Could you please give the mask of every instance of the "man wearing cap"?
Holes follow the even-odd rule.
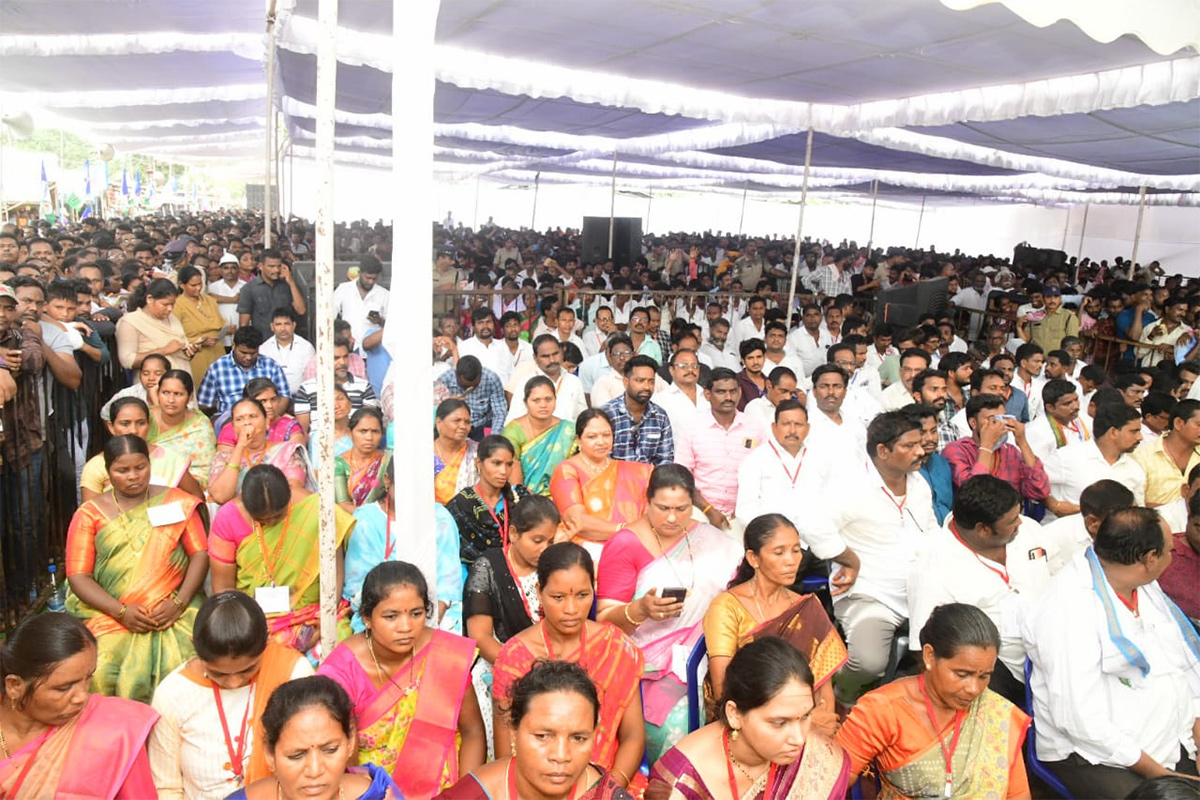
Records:
[[[232,335],[239,325],[238,304],[241,292],[246,283],[240,279],[238,269],[238,257],[227,251],[220,259],[219,266],[220,280],[210,283],[207,290],[210,295],[214,297],[226,326],[222,341],[227,348],[232,345]]]
[[[1069,336],[1078,336],[1079,320],[1076,314],[1062,307],[1061,289],[1057,286],[1050,284],[1045,286],[1043,291],[1044,307],[1044,315],[1039,319],[1036,313],[1028,313],[1018,319],[1017,326],[1017,334],[1023,341],[1037,344],[1046,352],[1058,349],[1063,338]]]

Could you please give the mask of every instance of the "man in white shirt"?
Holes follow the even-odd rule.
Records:
[[[763,374],[768,375],[777,367],[788,367],[796,377],[798,389],[806,394],[811,388],[811,383],[808,378],[802,361],[797,357],[788,353],[786,349],[787,335],[787,328],[784,323],[777,321],[766,322],[764,343],[766,348],[764,356]]]
[[[361,259],[357,279],[343,283],[336,288],[333,297],[333,314],[349,323],[354,341],[361,343],[365,337],[371,320],[378,326],[387,311],[389,302],[389,291],[377,283],[382,270],[382,264],[374,255],[366,254]]]
[[[239,279],[238,268],[238,257],[229,252],[221,257],[219,264],[221,280],[209,284],[207,290],[217,301],[221,315],[226,326],[222,339],[224,346],[229,347],[232,343],[232,334],[239,325],[238,301],[245,282]]]
[[[833,339],[827,329],[822,325],[823,319],[820,306],[810,303],[803,307],[801,315],[801,327],[790,333],[787,340],[789,349],[803,362],[805,374],[811,378],[813,372],[817,367],[826,362],[826,352],[833,343]]]
[[[576,316],[573,308],[565,307],[558,310],[556,330],[556,337],[562,344],[571,343],[583,351],[584,343],[582,339],[574,333],[576,325]]]
[[[729,336],[729,343],[735,347],[744,341],[754,338],[763,339],[765,335],[765,326],[764,317],[766,310],[766,300],[761,296],[753,295],[747,303],[748,315],[736,323]]]
[[[1079,512],[1079,498],[1084,489],[1099,480],[1110,477],[1131,489],[1138,505],[1144,504],[1146,479],[1145,470],[1130,456],[1142,440],[1140,415],[1136,409],[1123,403],[1105,403],[1098,408],[1093,424],[1093,441],[1057,450],[1045,465],[1051,484],[1051,493],[1046,502],[1048,510],[1056,516],[1064,516]]]
[[[595,316],[595,325],[585,330],[582,335],[583,345],[582,349],[585,356],[594,356],[602,351],[609,335],[616,331],[612,309],[605,304],[596,309]]]
[[[977,475],[964,482],[955,493],[952,516],[947,519],[945,527],[929,535],[921,555],[910,572],[907,583],[910,631],[920,631],[936,606],[949,603],[965,603],[982,609],[1001,632],[999,659],[988,687],[1016,705],[1024,702],[1023,668],[1026,655],[1018,625],[1018,601],[1038,596],[1050,579],[1046,548],[1042,546],[1039,525],[1021,516],[1022,497],[1010,483],[992,475]],[[910,650],[922,649],[918,637],[910,637]]]
[[[1200,731],[1200,640],[1189,622],[1160,589],[1156,580],[1170,565],[1174,538],[1153,509],[1133,507],[1114,511],[1101,523],[1092,546],[1055,576],[1037,603],[1023,604],[1022,637],[1033,666],[1030,687],[1033,693],[1038,756],[1076,798],[1124,798],[1145,779],[1174,771],[1195,775],[1196,739]]]
[[[1046,380],[1042,375],[1046,355],[1040,346],[1032,343],[1025,343],[1018,348],[1015,355],[1016,368],[1011,385],[1025,393],[1028,400],[1030,421],[1038,418],[1044,413],[1041,389]]]
[[[924,350],[915,347],[904,351],[900,358],[899,369],[899,381],[882,390],[881,403],[885,411],[895,411],[915,402],[912,393],[912,379],[921,372],[931,367],[931,355]]]
[[[304,338],[295,335],[298,319],[291,307],[284,307],[274,310],[271,327],[273,335],[260,346],[259,353],[269,357],[279,364],[286,376],[291,391],[297,390],[303,382],[303,377],[306,366],[315,355],[315,347]]]
[[[813,370],[813,388],[806,405],[809,415],[810,429],[807,440],[808,448],[821,459],[833,461],[849,460],[855,463],[865,451],[866,441],[866,427],[859,417],[845,409],[847,374],[835,364],[824,364]]]
[[[1042,398],[1044,413],[1026,426],[1027,441],[1036,456],[1045,464],[1055,452],[1061,448],[1077,445],[1090,441],[1092,437],[1090,428],[1080,415],[1080,400],[1075,383],[1062,379],[1051,379],[1042,386]]]
[[[859,560],[829,523],[823,493],[829,474],[829,462],[807,457],[805,439],[808,432],[808,413],[798,400],[784,400],[776,408],[776,417],[771,426],[771,437],[743,460],[738,470],[736,517],[746,523],[763,514],[776,513],[784,515],[797,527],[803,544],[819,559],[835,561],[848,569],[835,574],[831,581],[839,594],[846,589],[859,568]]]
[[[554,335],[544,334],[535,339],[532,347],[533,359],[517,368],[505,389],[510,404],[505,424],[527,413],[525,402],[525,385],[528,380],[539,375],[549,378],[555,384],[555,407],[554,416],[573,422],[587,407],[584,392],[579,378],[562,369],[562,346]]]
[[[673,432],[684,430],[695,416],[709,413],[709,402],[698,382],[700,371],[700,363],[697,352],[692,349],[681,348],[672,354],[668,362],[669,373],[673,382],[664,390],[656,392],[652,397],[653,401],[667,412]]]
[[[981,270],[972,274],[971,285],[960,290],[951,300],[954,305],[963,308],[977,309],[982,311],[987,309],[987,299],[990,289],[987,275]],[[968,338],[972,341],[978,340],[983,318],[983,314],[971,314],[968,329]]]
[[[740,357],[735,353],[729,352],[727,348],[727,338],[730,327],[729,322],[723,318],[719,318],[714,322],[710,322],[708,340],[701,346],[700,353],[706,355],[711,361],[714,367],[724,367],[736,371],[741,368]]]
[[[883,413],[872,422],[867,435],[867,458],[846,460],[834,470],[825,492],[833,526],[862,562],[856,584],[834,600],[835,615],[845,632],[849,659],[835,680],[835,691],[843,702],[853,702],[865,687],[882,677],[889,661],[894,633],[908,616],[907,577],[925,541],[937,528],[930,487],[918,472],[924,456],[920,423],[911,415],[901,411]],[[814,392],[819,392],[820,378],[814,383]]]
[[[881,410],[882,387],[878,368],[869,365],[869,353],[873,349],[865,336],[854,334],[845,336],[841,344],[853,347],[855,369],[851,375],[850,383],[848,387],[848,394],[853,397],[863,393],[867,394]]]
[[[864,428],[880,413],[884,410],[880,404],[869,391],[865,381],[856,381],[860,374],[854,341],[857,337],[851,336],[852,342],[841,341],[831,346],[827,352],[828,362],[839,367],[849,376],[845,400],[842,407],[843,411],[861,422]]]
[[[502,336],[503,352],[508,360],[508,376],[504,378],[502,373],[497,373],[507,385],[516,370],[528,367],[533,360],[533,350],[530,342],[522,338],[522,328],[520,315],[515,312],[507,312],[500,318],[500,328]]]
[[[766,393],[762,396],[750,401],[744,409],[744,413],[757,419],[766,430],[774,423],[777,405],[787,400],[797,399],[798,389],[795,373],[787,367],[776,367],[765,377]]]
[[[482,307],[472,312],[473,336],[463,341],[458,347],[460,360],[463,356],[472,355],[479,359],[481,366],[495,373],[500,379],[502,384],[507,382],[511,377],[514,359],[509,347],[501,340],[497,340],[494,336],[496,324],[495,316],[490,308]]]
[[[1080,513],[1058,518],[1041,526],[1042,538],[1047,551],[1047,559],[1051,575],[1056,574],[1091,545],[1098,529],[1104,518],[1114,510],[1135,505],[1133,493],[1126,487],[1110,479],[1102,479],[1085,488],[1080,497]]]

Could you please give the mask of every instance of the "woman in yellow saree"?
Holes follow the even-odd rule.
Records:
[[[976,798],[1004,798],[1026,800],[1031,797],[1021,749],[1031,718],[988,688],[988,677],[995,667],[1000,638],[997,628],[982,610],[966,604],[948,604],[936,607],[919,634],[925,671],[919,676],[900,679],[862,696],[837,734],[837,741],[849,754],[852,780],[874,762],[882,782],[881,800],[903,800],[921,797],[941,797],[968,800]]]
[[[461,491],[475,484],[478,480],[477,442],[468,438],[471,428],[471,416],[469,406],[462,399],[453,398],[442,401],[438,406],[436,412],[434,451],[435,498],[438,503],[445,504]]]
[[[471,688],[471,669],[476,653],[474,641],[426,625],[431,613],[426,582],[419,568],[402,561],[387,561],[373,568],[364,579],[360,612],[368,628],[337,646],[317,671],[344,686],[353,704],[358,736],[357,764],[372,763],[388,771],[407,800],[427,800],[484,763],[487,752],[484,723],[475,693]]]
[[[193,343],[196,349],[191,361],[190,369],[195,383],[201,383],[208,369],[213,362],[225,354],[222,337],[227,331],[227,326],[215,297],[204,291],[204,281],[201,271],[197,267],[185,266],[179,270],[177,277],[181,293],[174,306],[173,313],[180,323],[189,342]]]
[[[151,408],[150,430],[146,438],[150,443],[190,459],[188,470],[202,488],[207,488],[211,463],[216,450],[216,439],[211,422],[201,411],[189,407],[194,394],[194,383],[190,374],[181,370],[169,370],[159,381],[157,392],[157,404]]]
[[[523,396],[527,412],[506,425],[502,433],[515,447],[519,470],[511,479],[514,484],[524,484],[532,493],[549,497],[551,477],[559,463],[571,455],[576,440],[574,423],[555,417],[556,406],[555,385],[548,377],[537,375],[525,383]]]
[[[85,622],[97,640],[98,663],[91,685],[96,692],[149,702],[159,681],[194,655],[190,635],[201,598],[197,596],[208,567],[204,527],[198,512],[200,499],[182,490],[152,486],[147,442],[132,434],[113,437],[105,446],[104,455],[112,490],[82,505],[73,517],[67,539],[66,572],[71,591],[66,610]]]
[[[239,501],[225,503],[214,517],[210,539],[212,563],[212,588],[214,593],[235,589],[254,596],[266,614],[272,638],[305,654],[315,666],[321,658],[319,632],[320,565],[318,543],[318,496],[293,488],[280,468],[262,463],[246,472]],[[353,517],[336,508],[336,562],[338,595],[344,576],[343,545],[355,525]],[[343,600],[338,605],[339,627],[349,633],[349,604]]]

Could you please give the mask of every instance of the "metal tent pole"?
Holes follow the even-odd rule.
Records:
[[[1144,185],[1140,188],[1139,195],[1139,206],[1131,259],[1131,271],[1137,263],[1137,259],[1145,208],[1146,188]]]
[[[266,94],[265,135],[264,151],[265,155],[264,172],[264,226],[263,245],[267,248],[271,247],[271,199],[274,117],[274,87],[275,53],[274,35],[276,16],[276,0],[270,0],[267,15]],[[333,23],[336,27],[336,12]],[[330,111],[331,117],[333,112],[331,107]]]
[[[615,190],[618,159],[618,153],[614,151],[611,189],[610,196],[610,214],[607,259],[613,259],[615,232]]]
[[[875,225],[878,190],[878,181],[877,179],[872,182],[872,204],[868,243],[868,255],[870,254],[873,241],[873,234]]]
[[[916,233],[916,238],[914,244],[914,249],[918,249],[920,236],[923,223],[923,218],[926,202],[926,195],[922,195],[922,200]]]
[[[653,197],[652,194],[652,188],[649,188],[647,194],[647,204],[645,220],[645,232],[649,233],[651,229],[649,224]]]
[[[791,275],[790,288],[786,313],[785,323],[790,329],[798,278],[799,265],[801,260],[803,220],[806,206],[809,174],[810,170],[814,130],[811,123],[808,130],[802,188],[801,206],[799,213]]]
[[[1071,206],[1067,206],[1066,211],[1066,220],[1064,224],[1064,228],[1061,246],[1060,249],[1065,252],[1069,232],[1069,228],[1071,213]]]
[[[531,218],[531,224],[530,229],[536,232],[536,217],[538,196],[540,185],[540,171],[535,174],[535,192],[533,198],[533,204]]]
[[[739,219],[739,236],[742,235],[744,228],[744,219],[747,199],[748,191],[748,181],[744,185],[743,196],[741,206],[741,211]]]
[[[1077,251],[1077,260],[1082,258],[1082,251],[1086,230],[1088,215],[1090,208],[1090,204],[1085,202],[1085,211],[1082,222]]]
[[[340,595],[337,572],[336,507],[334,480],[334,320],[333,309],[334,277],[334,151],[337,62],[337,25],[339,0],[319,0],[317,51],[315,171],[318,179],[315,250],[315,324],[317,360],[317,401],[312,428],[315,435],[319,501],[320,607],[321,652],[327,656],[336,644],[336,611]]]
[[[477,177],[476,186],[474,206],[472,230],[477,231],[479,230],[478,221],[478,209],[480,193],[481,176]]]

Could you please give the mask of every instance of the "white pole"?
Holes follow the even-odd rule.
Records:
[[[916,233],[916,238],[914,244],[914,249],[919,249],[919,242],[926,202],[926,195],[922,195],[922,200]]]
[[[615,192],[618,158],[617,152],[614,151],[611,191],[610,194],[610,219],[607,256],[609,260],[613,259],[615,232]]]
[[[1090,204],[1085,204],[1085,211],[1082,222],[1077,253],[1077,260],[1082,258],[1082,250],[1085,236],[1088,217],[1088,213],[1090,209]]]
[[[334,479],[334,350],[333,345],[334,241],[335,103],[336,97],[338,0],[319,0],[317,49],[315,170],[318,177],[315,252],[315,325],[317,360],[317,401],[312,428],[315,435],[319,501],[320,611],[321,651],[327,656],[336,644],[336,612],[341,588],[338,584],[336,558],[337,552]]]
[[[739,220],[739,236],[742,235],[744,227],[744,219],[748,190],[748,181],[744,185],[743,195]]]
[[[870,254],[873,242],[873,233],[875,225],[878,190],[878,180],[872,181],[872,204],[870,225],[868,243],[868,255]]]
[[[533,198],[533,204],[531,218],[531,224],[530,228],[532,231],[536,231],[536,218],[538,195],[540,184],[540,172],[535,174],[535,192]]]
[[[264,224],[263,245],[267,248],[272,246],[271,227],[271,198],[274,116],[273,102],[274,98],[274,81],[275,59],[274,32],[276,9],[276,0],[269,0],[267,15],[266,94],[265,135],[264,150],[265,154],[264,175]]]
[[[433,285],[431,269],[396,267],[404,262],[394,256],[389,310],[386,318],[384,345],[395,359],[410,359],[397,374],[396,384],[384,388],[385,393],[394,392],[395,452],[403,455],[395,461],[395,503],[401,528],[431,537],[436,529],[434,510],[433,440],[430,422],[434,413],[432,398],[433,364],[430,354],[432,345]],[[433,197],[433,117],[435,80],[434,33],[440,3],[393,0],[393,34],[395,41],[404,41],[406,46],[393,48],[392,77],[393,118],[404,122],[393,127],[393,185],[406,187],[407,191],[395,193],[392,212],[395,242],[414,242],[414,260],[432,257],[431,217],[426,213],[414,213],[413,198]],[[430,585],[431,600],[437,609],[436,585]],[[444,598],[448,603],[461,602],[461,598]]]
[[[785,323],[790,329],[798,278],[799,265],[801,260],[803,222],[806,205],[813,139],[813,128],[810,123],[808,131],[802,189],[801,205],[798,220],[791,276],[790,288],[786,313]]]
[[[645,233],[650,233],[650,216],[653,196],[652,195],[652,188],[649,188],[647,194],[647,203],[645,223]]]
[[[1132,251],[1130,268],[1131,270],[1136,266],[1145,208],[1146,188],[1144,185],[1140,188],[1139,197],[1139,208]]]
[[[290,216],[294,211],[294,142],[289,142],[288,149],[288,211]]]
[[[1064,224],[1064,228],[1061,246],[1060,249],[1065,252],[1065,251],[1069,229],[1071,213],[1071,206],[1067,206],[1066,211],[1066,220]]]
[[[480,193],[481,176],[477,177],[473,217],[473,222],[472,229],[476,231],[479,229],[478,222],[478,209]]]

